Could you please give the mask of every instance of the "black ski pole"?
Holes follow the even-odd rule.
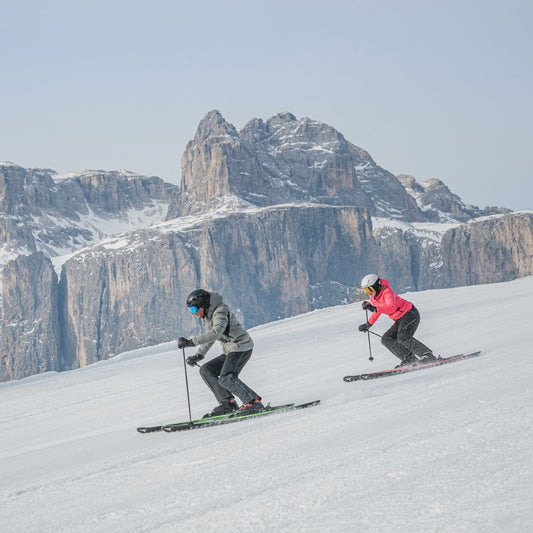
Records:
[[[370,332],[367,328],[367,334],[369,350],[369,360],[372,362],[374,359],[372,355],[371,345],[370,338]],[[366,317],[366,321],[368,325],[368,309],[365,309]]]
[[[192,425],[192,421],[191,406],[189,390],[188,378],[187,367],[185,356],[185,348],[182,348],[185,377],[187,396],[188,405],[189,419],[190,424]]]

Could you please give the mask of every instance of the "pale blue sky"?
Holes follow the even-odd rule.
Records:
[[[204,114],[215,108],[240,130],[251,118],[267,118],[283,110],[324,122],[338,129],[351,142],[367,150],[377,163],[395,174],[408,173],[420,180],[440,178],[467,203],[504,206],[514,209],[533,209],[533,1],[409,1],[277,1],[188,1],[50,1],[0,0],[0,158],[27,167],[47,167],[62,172],[89,168],[108,169],[125,168],[145,175],[157,175],[174,184],[179,181],[181,156]]]

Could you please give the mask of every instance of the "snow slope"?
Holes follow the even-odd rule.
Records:
[[[50,373],[0,385],[0,519],[2,532],[359,532],[530,532],[533,519],[532,387],[533,367],[531,309],[533,302],[533,276],[507,283],[408,294],[423,314],[418,337],[443,355],[482,348],[484,356],[437,368],[370,382],[343,383],[344,374],[389,367],[396,361],[371,337],[375,362],[369,363],[367,337],[354,327],[365,319],[359,305],[330,308],[252,329],[257,349],[241,377],[273,404],[322,398],[322,405],[305,411],[275,415],[265,419],[182,433],[140,435],[134,429],[140,425],[188,418],[182,355],[172,343],[133,352],[75,371],[59,374]],[[193,416],[200,416],[216,404],[194,368],[188,370]],[[382,333],[390,323],[381,317],[374,329]]]

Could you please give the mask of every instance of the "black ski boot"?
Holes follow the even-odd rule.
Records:
[[[243,416],[260,412],[266,409],[261,402],[261,398],[255,398],[255,399],[246,404],[242,405],[237,414],[237,416]]]
[[[411,366],[417,363],[418,359],[413,355],[411,355],[400,361],[402,362],[394,367],[397,368],[401,368],[407,366]]]
[[[417,362],[417,364],[424,364],[436,361],[437,359],[431,352],[427,352],[421,356]]]
[[[213,417],[222,415],[229,414],[238,410],[238,407],[235,398],[227,398],[222,400],[222,402],[209,413],[205,414],[203,418]]]

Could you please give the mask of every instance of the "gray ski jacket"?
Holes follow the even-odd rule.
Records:
[[[229,307],[223,303],[222,296],[214,292],[210,292],[210,301],[206,316],[201,319],[205,332],[197,336],[190,338],[195,346],[200,346],[196,354],[205,356],[208,351],[217,340],[221,342],[224,354],[247,351],[252,349],[254,345],[252,339],[248,333],[236,318]]]

